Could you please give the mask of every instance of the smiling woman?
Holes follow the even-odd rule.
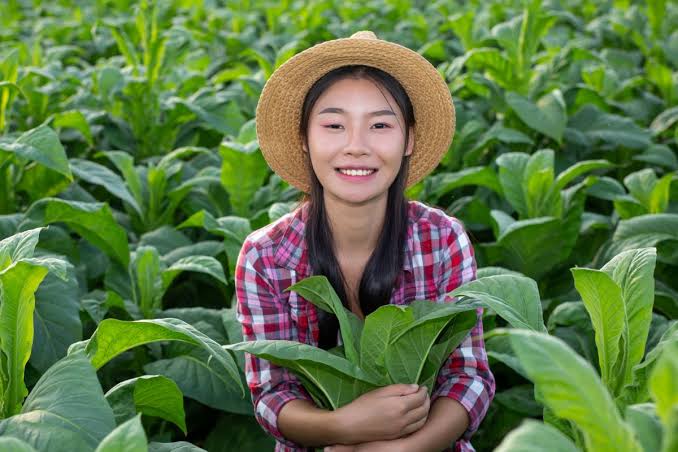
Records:
[[[372,32],[358,32],[350,38],[325,42],[300,53],[278,68],[265,85],[257,109],[257,134],[261,150],[271,168],[289,183],[306,193],[298,209],[246,237],[236,268],[237,313],[245,340],[277,339],[297,341],[329,350],[338,345],[338,318],[319,309],[298,294],[285,289],[312,275],[325,275],[344,306],[362,319],[383,305],[408,305],[417,300],[433,300],[439,303],[455,302],[447,293],[476,277],[475,254],[462,224],[439,209],[405,198],[404,190],[432,172],[448,149],[455,130],[454,108],[447,86],[435,69],[419,54],[396,44],[377,39]],[[417,385],[393,384],[370,391],[331,412],[317,407],[296,374],[246,352],[246,374],[258,422],[277,440],[277,451],[326,446],[341,450],[443,450],[454,444],[455,451],[474,451],[469,439],[486,413],[496,387],[484,348],[481,310],[473,328],[440,368],[432,390]]]

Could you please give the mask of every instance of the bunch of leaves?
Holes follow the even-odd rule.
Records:
[[[320,309],[336,315],[339,322],[342,345],[330,350],[325,350],[303,343],[281,340],[265,340],[242,342],[225,346],[229,350],[247,352],[289,369],[296,374],[318,405],[330,409],[337,409],[365,393],[378,387],[396,383],[414,383],[427,386],[431,393],[439,370],[450,354],[469,333],[477,320],[476,303],[437,303],[425,300],[415,301],[407,306],[386,305],[379,308],[365,318],[364,323],[354,314],[344,307],[325,276],[311,276],[291,286],[287,290],[293,290]]]

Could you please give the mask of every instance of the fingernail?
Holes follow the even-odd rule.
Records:
[[[420,387],[416,384],[412,384],[409,386],[413,389],[417,389]]]

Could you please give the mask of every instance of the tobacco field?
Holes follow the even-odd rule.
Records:
[[[312,389],[317,402],[331,409],[343,404],[340,388],[360,379],[363,390],[392,382],[431,381],[422,367],[441,358],[468,324],[468,310],[484,306],[485,342],[498,393],[472,442],[477,451],[678,451],[678,4],[674,1],[523,0],[457,1],[372,0],[368,1],[146,0],[3,0],[0,10],[0,451],[271,451],[275,442],[256,423],[244,375],[243,350],[266,356],[307,376],[324,375]],[[359,30],[373,30],[379,37],[408,47],[424,55],[446,79],[456,107],[457,129],[452,146],[435,172],[407,191],[408,197],[440,208],[463,222],[473,241],[479,278],[453,291],[460,305],[427,312],[414,310],[410,329],[422,325],[430,346],[429,355],[398,355],[409,372],[370,367],[362,353],[382,353],[368,343],[376,332],[355,325],[331,296],[311,300],[340,318],[344,347],[335,353],[243,343],[234,308],[234,266],[246,235],[293,210],[301,194],[270,171],[257,145],[254,116],[260,92],[273,71],[294,54],[322,41],[348,36]],[[309,278],[293,290],[321,291],[327,281]]]

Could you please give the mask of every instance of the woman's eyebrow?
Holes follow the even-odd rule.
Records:
[[[332,107],[327,107],[318,113],[318,115],[326,113],[335,113],[342,114],[347,113],[342,108]],[[379,110],[368,113],[367,117],[368,116],[372,117],[379,116],[389,115],[396,116],[394,112],[390,110]]]

